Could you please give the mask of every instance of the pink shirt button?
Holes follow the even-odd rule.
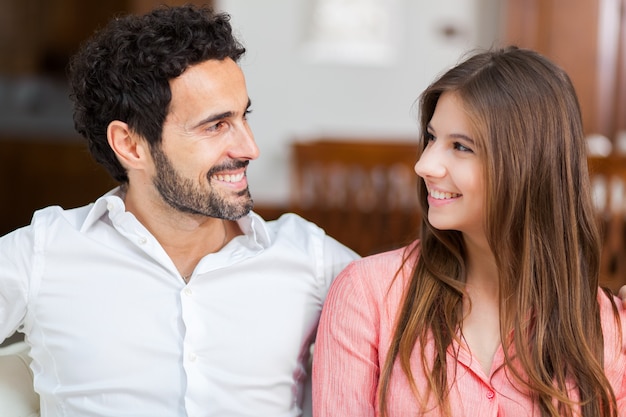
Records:
[[[495,393],[491,390],[486,393],[486,395],[487,399],[491,400],[492,399],[495,397]]]

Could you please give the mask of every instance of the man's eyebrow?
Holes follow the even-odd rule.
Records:
[[[222,113],[211,115],[203,119],[194,125],[193,128],[197,128],[204,125],[226,118],[233,117],[236,113],[232,111],[228,111]],[[251,106],[251,101],[249,98],[244,113],[248,111]]]
[[[229,112],[225,112],[217,114],[211,115],[200,121],[193,126],[194,129],[213,122],[226,118],[232,117],[234,113],[231,111],[227,111]]]

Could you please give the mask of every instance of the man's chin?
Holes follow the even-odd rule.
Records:
[[[239,211],[234,213],[223,214],[219,216],[216,216],[224,220],[230,221],[234,221],[238,220],[247,215],[250,211],[251,210],[248,210],[244,212],[243,211]]]
[[[233,220],[231,221],[237,220],[247,215],[252,210],[253,206],[253,200],[249,199],[241,205],[234,206],[232,205],[220,211],[219,216],[216,216],[226,220]]]

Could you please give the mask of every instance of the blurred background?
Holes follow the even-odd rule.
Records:
[[[249,166],[249,180],[257,211],[271,219],[290,209],[316,221],[353,248],[363,243],[363,233],[369,233],[374,242],[358,249],[364,255],[397,245],[414,233],[417,222],[412,198],[404,199],[399,194],[413,195],[414,177],[412,167],[417,128],[415,100],[434,77],[460,60],[469,50],[513,43],[538,50],[568,70],[579,94],[585,126],[595,158],[591,163],[598,176],[599,215],[605,220],[607,240],[612,256],[606,255],[608,272],[619,277],[612,285],[624,281],[623,222],[624,209],[621,150],[626,148],[626,0],[303,0],[216,0],[191,2],[210,5],[231,14],[233,27],[248,51],[241,63],[254,109],[250,119],[262,156]],[[33,210],[53,203],[68,207],[86,204],[116,185],[94,164],[73,127],[65,77],[66,63],[82,41],[112,17],[121,13],[143,13],[160,4],[163,0],[110,0],[106,2],[86,2],[82,0],[0,0],[0,195],[0,235],[29,222]],[[328,148],[317,152],[317,166],[333,173],[334,183],[312,180],[317,168],[306,167],[311,146],[319,142],[355,145],[350,151]],[[355,161],[387,152],[390,146],[400,162],[394,165],[359,167]],[[353,154],[349,172],[364,170],[357,180],[337,167],[342,161],[322,161],[328,154]],[[388,233],[390,213],[397,219],[399,210],[404,213],[398,233]],[[344,220],[356,218],[355,211],[366,212],[367,217],[350,223]],[[321,204],[329,196],[315,193],[324,188],[334,201]],[[361,194],[342,193],[344,187],[357,188]],[[164,3],[174,5],[190,2],[169,0]],[[372,232],[379,221],[380,235]]]

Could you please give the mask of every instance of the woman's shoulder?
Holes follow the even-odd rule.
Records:
[[[418,243],[417,241],[407,246],[393,250],[371,255],[352,261],[339,275],[333,284],[333,287],[340,287],[344,290],[350,292],[358,288],[369,293],[379,293],[386,292],[391,287],[402,287],[405,280],[411,273],[419,252]]]
[[[620,298],[608,290],[599,287],[597,296],[600,309],[601,318],[603,325],[613,323],[619,325],[623,328],[626,324],[624,321],[626,320],[626,311]]]
[[[396,249],[367,256],[353,261],[346,269],[353,272],[357,272],[361,275],[379,275],[380,272],[387,271],[397,271],[402,267],[409,267],[411,270],[415,262],[420,249],[415,246],[419,245],[417,240],[409,245]]]
[[[410,279],[418,252],[417,248],[414,243],[405,247],[364,257],[353,261],[340,273],[332,284],[324,305],[324,310],[333,312],[333,320],[344,320],[340,314],[350,317],[356,316],[367,317],[373,322],[392,322],[400,303],[406,282]]]
[[[626,371],[626,310],[623,306],[621,300],[610,292],[599,289],[598,298],[604,342],[605,360],[605,368],[608,374],[615,372],[618,374],[613,377],[623,378]]]

